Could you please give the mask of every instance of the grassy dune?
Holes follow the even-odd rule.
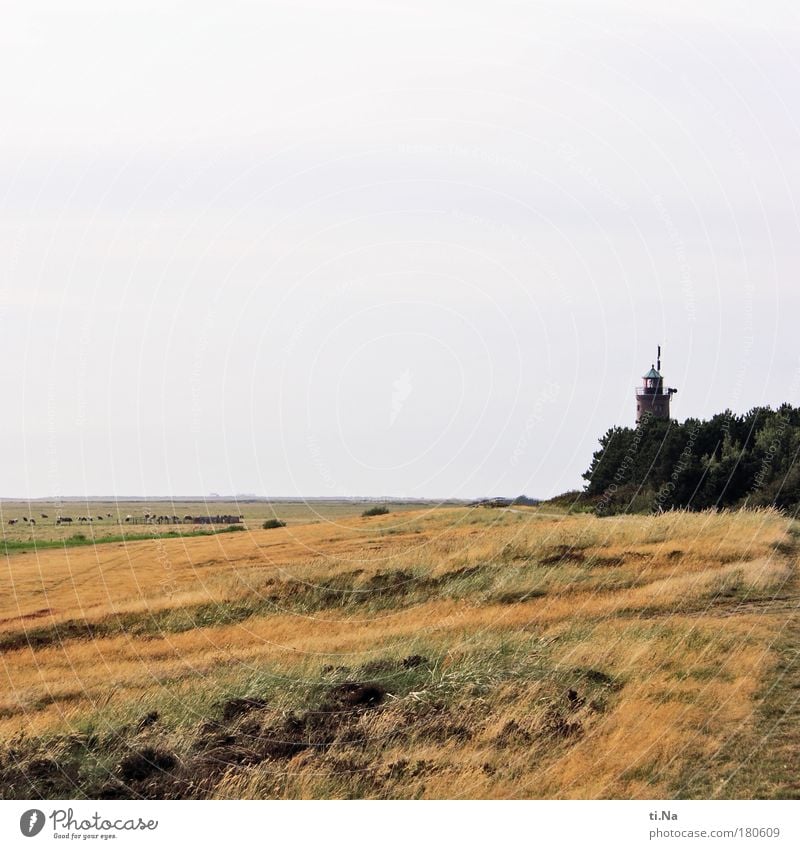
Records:
[[[159,539],[7,555],[0,578],[0,654],[4,687],[0,699],[0,797],[220,798],[377,797],[515,798],[797,796],[798,786],[790,768],[798,746],[785,719],[796,710],[797,598],[794,524],[774,511],[623,517],[560,516],[537,510],[497,511],[456,507],[187,539]]]

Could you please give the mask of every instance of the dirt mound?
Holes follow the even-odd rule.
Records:
[[[191,776],[193,781],[212,785],[225,770],[232,766],[250,766],[267,760],[286,761],[306,750],[325,751],[334,746],[361,748],[368,741],[358,726],[360,718],[365,712],[378,708],[387,695],[386,688],[375,682],[348,681],[329,686],[319,708],[269,718],[259,714],[243,723],[239,721],[242,716],[266,709],[266,702],[261,699],[235,699],[225,703],[222,722],[205,722],[193,747],[193,753],[183,773],[186,778]]]
[[[369,662],[360,667],[357,674],[362,674],[368,676],[393,673],[411,669],[428,664],[429,662],[428,658],[420,655],[410,655],[400,660],[392,659],[381,659]]]
[[[394,588],[411,583],[415,580],[415,576],[411,572],[404,570],[389,571],[377,572],[367,580],[364,586],[370,589],[375,589]]]
[[[378,683],[345,682],[334,686],[330,689],[323,709],[334,709],[362,707],[373,707],[381,703],[386,695],[386,689]]]
[[[150,727],[158,721],[160,717],[158,711],[151,711],[144,716],[139,722],[136,727],[136,732],[141,732]]]
[[[369,676],[393,672],[397,670],[398,664],[395,660],[389,659],[379,659],[367,663],[360,667],[360,672]]]
[[[577,691],[573,689],[569,689],[565,694],[570,710],[579,710],[585,703],[585,699],[579,695]]]
[[[266,700],[260,698],[246,697],[230,699],[224,703],[222,707],[222,716],[223,720],[229,722],[247,713],[265,708],[267,704]]]
[[[547,736],[561,738],[568,738],[583,735],[583,726],[581,722],[577,721],[571,722],[566,719],[557,711],[551,711],[547,715],[542,726],[542,732]]]
[[[141,750],[132,752],[121,761],[118,772],[121,779],[127,783],[142,781],[155,773],[171,771],[179,762],[172,753],[162,749],[148,747]]]
[[[559,563],[583,563],[586,559],[585,554],[580,550],[568,545],[560,545],[554,547],[552,554],[545,557],[540,560],[542,565],[551,565]]]
[[[511,747],[528,744],[532,738],[530,733],[523,728],[514,720],[510,720],[504,726],[495,739],[495,745],[499,748]]]
[[[584,672],[584,675],[588,681],[597,684],[608,685],[612,685],[616,682],[608,675],[600,670],[589,669]]]
[[[501,593],[494,597],[492,600],[499,604],[510,605],[526,602],[538,598],[546,597],[547,593],[545,590],[531,589],[532,590],[512,591]]]

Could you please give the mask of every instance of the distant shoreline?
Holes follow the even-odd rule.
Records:
[[[474,498],[436,498],[432,497],[422,498],[383,496],[311,496],[307,497],[293,496],[211,496],[163,496],[96,496],[42,496],[29,498],[23,497],[0,497],[0,503],[45,503],[60,502],[79,503],[138,502],[169,502],[192,503],[225,502],[250,503],[296,503],[319,502],[389,502],[397,504],[453,504],[458,505],[473,502]]]

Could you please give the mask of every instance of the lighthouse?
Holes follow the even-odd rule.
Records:
[[[670,419],[670,401],[673,394],[677,393],[677,389],[673,388],[664,389],[664,382],[661,373],[661,348],[659,344],[656,364],[651,366],[650,371],[643,376],[643,385],[636,388],[636,425],[648,414],[654,417],[666,419]]]

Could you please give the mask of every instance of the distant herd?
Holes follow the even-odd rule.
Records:
[[[185,515],[182,519],[176,515],[158,515],[147,512],[140,516],[128,514],[124,519],[124,523],[135,524],[236,524],[243,523],[244,515],[210,515],[206,514],[197,516]],[[72,517],[58,515],[55,520],[55,525],[71,524],[75,521],[82,523],[94,523],[95,516],[80,516],[74,521]],[[36,518],[24,516],[20,519],[29,525],[36,525]],[[100,521],[113,518],[109,511],[105,516],[97,515],[96,520]],[[8,520],[8,525],[15,525],[21,520],[14,518]],[[41,513],[41,519],[48,520],[48,514]]]

